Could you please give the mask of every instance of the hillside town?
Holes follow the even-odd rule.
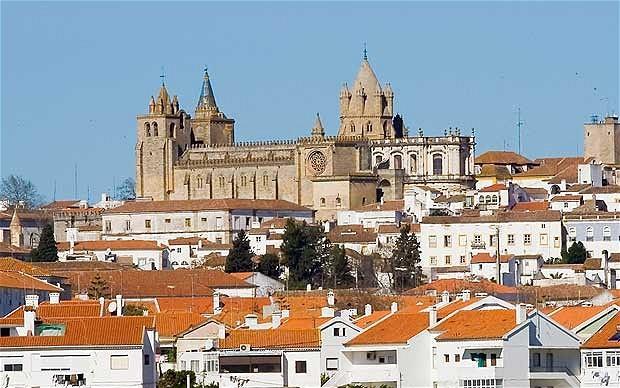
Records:
[[[3,179],[0,241],[0,387],[300,387],[309,388],[458,387],[471,388],[620,386],[620,237],[620,123],[617,115],[591,116],[583,126],[583,154],[534,158],[504,149],[478,152],[475,128],[413,128],[395,111],[393,86],[376,76],[365,49],[358,72],[333,99],[339,103],[339,127],[328,133],[318,113],[303,137],[287,140],[236,141],[235,122],[218,103],[208,69],[196,77],[197,98],[195,111],[184,110],[169,83],[155,84],[135,122],[135,179],[127,180],[123,196],[103,192],[97,201],[69,197],[36,204],[15,189],[25,178]]]

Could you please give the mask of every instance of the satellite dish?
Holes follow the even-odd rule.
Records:
[[[110,302],[110,304],[108,306],[108,311],[111,313],[115,312],[117,308],[117,303],[113,301],[114,302]]]

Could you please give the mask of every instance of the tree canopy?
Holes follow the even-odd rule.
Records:
[[[240,230],[233,241],[233,246],[226,259],[225,272],[249,272],[253,271],[253,263],[251,259],[254,255],[251,249],[249,240],[244,230]]]
[[[565,264],[583,264],[587,257],[587,251],[585,247],[581,241],[573,242],[573,243],[568,249],[562,252],[562,258]]]
[[[115,199],[120,200],[133,200],[136,198],[135,187],[135,183],[134,179],[130,177],[123,180],[120,185],[116,187],[115,194]]]
[[[58,252],[55,239],[54,234],[53,228],[51,224],[46,224],[43,228],[40,236],[39,241],[37,248],[32,249],[31,254],[32,261],[37,262],[49,262],[58,261]]]
[[[38,192],[34,184],[24,177],[15,175],[10,175],[2,179],[0,186],[0,200],[5,202],[10,206],[16,206],[20,205],[28,209],[34,208],[40,205],[42,201],[42,197]]]
[[[110,296],[109,287],[106,281],[101,277],[98,272],[92,280],[88,288],[88,297],[94,299],[98,299],[102,297],[106,298]]]
[[[280,262],[279,258],[275,254],[267,253],[261,257],[260,262],[257,267],[257,271],[265,275],[275,279],[279,279],[283,271]]]
[[[355,279],[352,274],[352,269],[345,252],[344,248],[337,245],[333,245],[331,250],[327,267],[327,275],[326,284],[335,288],[347,288],[353,286],[355,282]]]
[[[326,262],[330,254],[331,248],[331,244],[325,236],[322,227],[318,226],[309,225],[305,222],[298,222],[288,219],[283,237],[281,249],[283,257],[283,263],[289,267],[289,275],[288,284],[290,288],[305,288],[306,284],[311,284],[315,286],[323,286],[323,266]]]
[[[421,274],[421,269],[419,265],[420,261],[420,246],[414,233],[410,231],[410,226],[406,225],[401,228],[399,237],[397,239],[391,256],[389,259],[388,267],[391,273],[392,279],[392,288],[402,290],[406,288],[415,287],[419,285]]]

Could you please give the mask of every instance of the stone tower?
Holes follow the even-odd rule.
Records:
[[[156,100],[151,96],[148,108],[148,114],[137,116],[136,172],[136,196],[141,197],[150,197],[156,200],[164,200],[169,199],[169,195],[174,189],[174,164],[190,143],[189,119],[185,112],[179,109],[179,104],[176,94],[171,100],[166,87],[163,82]]]
[[[10,232],[10,241],[11,245],[15,246],[20,247],[24,246],[24,242],[22,226],[21,220],[17,213],[17,207],[16,205],[9,228]]]
[[[620,164],[620,124],[617,116],[609,115],[603,121],[594,120],[590,123],[584,124],[584,158],[594,158],[595,161],[600,163],[614,165]]]
[[[220,111],[216,103],[208,72],[205,67],[200,96],[192,123],[191,142],[195,144],[234,144],[234,120],[226,117],[224,113]]]
[[[393,101],[394,95],[389,83],[382,88],[369,62],[365,50],[363,59],[356,78],[351,88],[346,83],[342,88],[340,94],[340,124],[339,135],[360,136],[370,139],[394,138],[394,131],[392,122],[393,110]]]
[[[325,135],[325,131],[321,121],[319,113],[316,114],[316,119],[311,131],[311,137],[314,139],[319,140],[324,139]]]

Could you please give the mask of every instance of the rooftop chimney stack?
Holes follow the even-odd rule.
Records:
[[[330,289],[327,294],[327,300],[328,306],[334,306],[335,302],[335,296],[334,291]]]
[[[38,308],[39,296],[35,294],[29,294],[25,296],[25,306],[29,307],[33,307],[34,309]]]
[[[397,302],[392,302],[391,305],[391,313],[396,313],[398,310],[398,306]]]
[[[26,332],[25,336],[34,336],[35,334],[36,309],[34,307],[30,306],[26,306],[24,309],[24,327]]]
[[[364,315],[367,316],[371,315],[372,313],[372,305],[370,304],[366,304],[364,307]]]
[[[116,316],[122,316],[122,295],[116,295]]]
[[[521,303],[516,306],[516,324],[518,325],[524,322],[527,318],[527,309],[526,304],[522,303]]]
[[[258,325],[258,316],[255,314],[248,314],[246,315],[245,316],[245,326],[246,326],[251,329],[256,328]]]
[[[471,291],[469,290],[463,290],[462,293],[462,297],[463,301],[467,301],[470,300],[471,296]]]
[[[429,327],[430,327],[434,326],[437,322],[438,318],[437,314],[437,310],[435,306],[432,306],[430,311],[429,314]]]
[[[221,312],[220,299],[220,294],[218,291],[214,291],[212,297],[213,295],[213,314],[216,315],[220,313]]]
[[[49,293],[49,303],[52,304],[59,304],[60,302],[60,293],[56,292],[53,292]]]
[[[272,318],[272,328],[274,329],[278,328],[281,324],[282,316],[282,312],[280,311],[274,311],[271,316]]]
[[[446,304],[450,302],[450,295],[449,291],[445,290],[447,291],[443,291],[441,295],[441,302]]]

